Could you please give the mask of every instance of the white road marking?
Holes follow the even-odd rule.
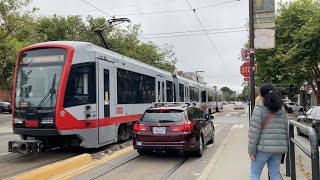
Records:
[[[238,127],[240,128],[244,128],[244,124],[242,124]]]
[[[228,114],[224,116],[229,117],[232,116],[230,115],[232,114]]]
[[[246,115],[248,114],[244,114],[240,116],[245,117],[248,116]]]
[[[229,123],[225,123],[222,127],[215,131],[215,135],[219,133],[218,132],[228,124]]]
[[[10,154],[10,152],[6,153],[0,154],[0,156]]]
[[[230,129],[239,128],[239,124],[235,125],[232,125],[234,126]]]

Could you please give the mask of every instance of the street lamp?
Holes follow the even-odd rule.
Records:
[[[217,86],[213,86],[214,91],[215,89],[216,95],[216,99],[215,97],[216,101],[216,112],[218,112],[217,99]]]

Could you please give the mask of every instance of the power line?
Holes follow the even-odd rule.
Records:
[[[197,9],[195,10],[202,9],[203,9],[215,6],[220,5],[226,4],[236,1],[236,0],[230,0],[232,1],[228,1],[214,4],[200,7],[194,9]],[[238,1],[240,0],[237,0]]]
[[[159,14],[167,13],[182,12],[189,11],[193,9],[181,9],[179,10],[168,10],[164,11],[148,12],[138,13],[128,14],[124,14],[114,15],[117,16],[131,16],[144,15]]]
[[[164,36],[147,37],[145,38],[147,39],[158,39],[165,38],[176,37],[180,37],[195,36],[201,35],[214,34],[223,34],[228,33],[241,32],[248,31],[246,30],[240,30],[236,31],[228,31],[218,32],[208,33],[208,32],[193,34],[183,34]]]
[[[193,9],[193,10],[194,13],[202,28],[206,33],[206,34],[212,45],[216,51],[219,56],[222,61],[223,59],[218,50],[214,44],[212,40],[204,27],[204,26],[201,21],[196,12],[196,9],[194,9],[192,7],[189,2],[190,1],[186,0],[187,3],[191,9]]]
[[[142,35],[165,35],[174,34],[189,33],[198,32],[202,32],[205,30],[191,30],[187,31],[183,31],[169,32],[151,33],[145,33]],[[239,29],[248,28],[244,26],[242,27],[237,27],[225,28],[209,29],[206,31],[211,31],[226,30]]]
[[[221,2],[223,3],[218,3],[210,5],[199,7],[198,8],[186,9],[170,10],[163,11],[149,12],[136,13],[128,14],[120,14],[114,16],[130,16],[145,15],[160,14],[167,13],[184,12],[191,10],[194,10],[203,9],[219,5],[227,4],[233,2],[237,0],[230,0],[232,1]]]
[[[101,12],[109,17],[113,18],[114,17],[108,14],[102,10],[93,5],[85,0],[80,0],[82,1],[94,8]],[[129,27],[126,26],[124,26],[132,32],[135,33],[137,33]],[[138,33],[136,34],[144,39],[147,39]]]

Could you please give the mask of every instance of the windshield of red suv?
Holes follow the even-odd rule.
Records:
[[[147,110],[144,115],[141,119],[140,121],[143,122],[161,122],[159,123],[168,122],[175,122],[182,121],[184,116],[183,110],[164,109],[163,109],[159,109],[155,110]]]

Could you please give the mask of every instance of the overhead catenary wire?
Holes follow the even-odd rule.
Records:
[[[196,9],[194,9],[192,7],[188,0],[186,0],[187,3],[191,9],[193,9],[194,15],[195,15],[203,30],[205,31],[208,38],[212,46],[213,46],[221,60],[223,60],[223,59],[219,52],[217,48],[214,44],[212,40],[207,32],[207,31],[201,21],[196,12]]]
[[[223,2],[210,5],[199,7],[194,9],[197,9],[195,10],[203,9],[215,6],[220,5],[227,4],[233,2],[235,2],[235,0],[231,0],[229,1]]]
[[[80,0],[84,2],[85,2],[85,3],[101,12],[109,17],[113,18],[115,16],[112,16],[102,10],[90,3],[85,0]],[[127,26],[125,26],[127,29],[134,33],[136,33],[136,32],[129,27]],[[137,37],[138,36],[143,37],[141,38],[148,40],[146,38],[141,35],[142,34],[137,33]]]
[[[201,35],[214,34],[222,34],[231,33],[240,32],[249,31],[247,30],[238,30],[236,31],[232,31],[216,32],[208,33],[208,32],[193,34],[180,34],[174,35],[162,36],[146,37],[146,39],[154,39],[169,38],[185,37],[192,36],[197,36]]]
[[[230,3],[235,1],[236,0],[232,0],[224,2],[203,6],[197,8],[185,9],[169,10],[162,11],[148,12],[135,13],[129,14],[118,14],[114,16],[130,16],[145,15],[162,14],[166,13],[170,13],[183,12],[193,10],[203,9],[216,6]]]
[[[201,29],[203,30],[196,30],[182,31],[168,32],[152,33],[143,33],[143,35],[167,35],[174,34],[189,33],[199,32],[203,32],[205,30]],[[247,27],[243,26],[241,27],[233,27],[221,28],[211,29],[207,29],[207,31],[212,31],[227,30],[241,29],[245,29],[243,28],[247,29]]]

